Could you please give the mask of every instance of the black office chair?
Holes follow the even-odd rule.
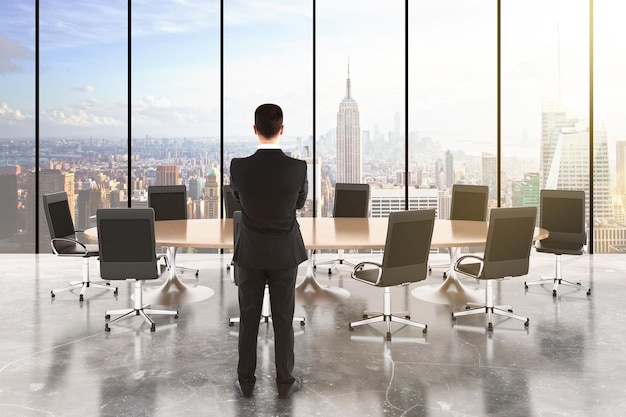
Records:
[[[260,320],[263,322],[267,323],[271,321],[271,309],[269,288],[266,283],[265,287]],[[242,212],[238,210],[233,212],[233,233],[234,243],[236,243],[238,238],[242,220]],[[238,278],[236,262],[231,262],[232,267],[230,269],[231,280],[236,286],[239,283]],[[229,320],[229,326],[234,326],[234,324],[240,322],[240,317],[231,317]],[[298,317],[294,316],[293,321],[295,322],[299,322],[301,326],[305,325],[305,317]]]
[[[386,340],[391,340],[390,322],[394,322],[415,327],[422,328],[424,333],[427,331],[427,325],[411,321],[409,311],[391,313],[391,298],[390,287],[406,285],[426,279],[427,273],[427,266],[435,218],[435,209],[424,210],[404,211],[390,213],[382,264],[366,261],[360,263],[355,266],[352,273],[352,278],[370,285],[384,288],[383,307],[383,312],[373,312],[365,311],[362,320],[349,323],[350,330],[357,326],[379,322],[385,322],[387,326]]]
[[[333,209],[333,217],[344,217],[365,218],[369,217],[370,192],[370,188],[369,184],[337,183],[335,187],[335,197]],[[332,264],[328,269],[328,275],[332,274],[332,270],[339,265],[347,265],[351,267],[356,265],[344,259],[344,250],[339,248],[338,253],[339,258],[326,261],[318,262],[314,263],[313,267],[315,268],[319,265],[326,264]]]
[[[69,206],[67,194],[65,191],[49,193],[43,195],[43,199],[44,209],[51,239],[50,244],[53,253],[58,256],[83,257],[83,269],[81,281],[72,281],[67,286],[51,290],[51,297],[55,297],[56,293],[80,288],[79,301],[83,301],[87,288],[91,287],[112,290],[116,296],[119,293],[117,287],[113,287],[107,282],[98,283],[90,281],[89,268],[90,258],[99,256],[98,245],[92,244],[86,244],[79,241],[76,234],[83,231],[74,228],[72,217]]]
[[[148,186],[148,206],[154,209],[156,221],[165,220],[182,220],[187,219],[187,205],[186,189],[185,185],[169,185],[165,186]],[[199,274],[199,270],[194,268],[189,268],[181,266],[176,266],[177,270],[182,272],[189,271],[193,272],[197,278]],[[167,248],[167,250],[176,250],[176,248]],[[170,258],[170,265],[172,263]]]
[[[455,271],[486,282],[485,299],[485,304],[467,303],[466,310],[452,313],[453,320],[460,316],[486,313],[488,317],[487,328],[490,332],[493,328],[492,314],[495,314],[523,321],[526,328],[529,324],[529,318],[524,317],[514,314],[511,306],[494,305],[492,280],[497,279],[527,275],[529,268],[529,260],[533,239],[536,220],[536,207],[514,207],[512,208],[496,208],[491,210],[484,256],[468,255],[461,256],[454,265]]]
[[[449,220],[456,220],[486,221],[488,209],[488,198],[489,190],[488,186],[476,185],[454,184],[452,187],[452,195]],[[441,267],[445,268],[443,275],[443,279],[447,278],[447,274],[450,267],[450,263],[445,264],[428,266],[431,273],[433,267],[437,268]]]
[[[585,251],[587,240],[585,224],[585,192],[573,190],[540,190],[540,226],[549,231],[549,237],[536,243],[535,248],[537,252],[552,253],[556,255],[555,270],[555,276],[542,277],[538,280],[524,283],[527,290],[529,285],[542,285],[548,283],[553,284],[552,295],[556,298],[558,286],[561,284],[586,291],[586,295],[591,295],[591,289],[581,285],[581,281],[574,282],[563,279],[561,273],[561,255],[582,255]]]
[[[223,185],[223,197],[225,213],[225,218],[233,218],[234,212],[241,211],[241,206],[238,200],[234,196],[230,185]],[[233,264],[232,260],[231,262],[227,264],[227,270],[229,270]]]
[[[169,315],[178,318],[178,312],[169,310],[158,310],[146,308],[143,303],[143,281],[159,278],[168,268],[167,256],[156,254],[154,223],[154,210],[150,208],[137,209],[124,208],[100,209],[96,213],[100,258],[100,274],[104,279],[113,280],[131,280],[135,281],[134,288],[133,308],[126,309],[105,311],[105,331],[110,331],[110,325],[114,323],[133,316],[141,316],[146,323],[150,325],[150,330],[155,331],[156,327],[154,322],[149,315]],[[111,315],[120,315],[111,321]]]

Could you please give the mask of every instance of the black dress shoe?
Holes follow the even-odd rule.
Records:
[[[290,386],[285,390],[281,392],[279,389],[279,397],[284,399],[288,398],[295,392],[301,389],[302,383],[301,378],[295,375],[294,380]]]
[[[237,391],[240,396],[246,398],[250,398],[252,395],[252,388],[242,387],[242,386],[238,378],[235,382],[235,387]]]

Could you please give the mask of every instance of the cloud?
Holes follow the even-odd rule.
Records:
[[[216,122],[216,116],[211,114],[210,109],[180,105],[172,102],[166,97],[145,96],[133,104],[132,115],[132,121],[133,129],[146,130],[151,130],[158,126],[161,129],[167,129],[175,131],[179,134],[186,131],[194,133],[189,136],[193,136],[202,133],[207,134],[206,125],[212,122]]]
[[[22,71],[22,67],[18,63],[18,61],[34,61],[34,52],[30,49],[22,45],[17,42],[2,35],[0,35],[0,73],[18,72]]]
[[[74,91],[85,92],[93,92],[97,89],[93,86],[86,86],[82,87],[71,87],[70,89]]]
[[[15,110],[9,107],[7,103],[3,102],[4,103],[0,103],[0,125],[14,125],[28,121],[33,119],[32,115],[23,113],[18,109]]]

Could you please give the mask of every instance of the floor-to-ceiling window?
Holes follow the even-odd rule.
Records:
[[[147,205],[147,188],[152,185],[185,185],[187,189],[187,218],[219,218],[221,200],[219,192],[220,180],[220,124],[220,4],[219,0],[187,2],[163,1],[132,1],[131,37],[132,155],[132,170],[131,197],[133,206]]]
[[[371,211],[372,217],[382,217],[393,211],[404,208],[405,160],[405,69],[406,65],[405,38],[405,2],[400,0],[352,0],[348,1],[316,0],[316,146],[320,185],[318,197],[318,216],[331,216],[333,212],[334,187],[336,183],[370,183]]]
[[[35,13],[34,2],[6,2],[0,3],[0,196],[0,252],[34,252],[34,208],[28,206],[27,199],[29,191],[34,191],[34,183],[30,189],[29,181],[35,166],[35,30]]]
[[[595,0],[594,5],[594,97],[594,203],[594,248],[596,252],[622,253],[626,251],[626,124],[624,116],[626,112],[626,64],[624,60],[626,56],[626,31],[619,3]],[[608,188],[610,199],[605,202],[601,201],[598,192]]]
[[[561,1],[557,0],[544,1],[534,0],[525,2],[502,2],[501,12],[502,114],[502,165],[500,172],[502,183],[502,205],[507,206],[539,206],[540,189],[584,189],[589,196],[589,45],[588,0]],[[609,196],[604,183],[597,190],[597,197],[606,200]],[[606,172],[607,165],[603,164],[602,171]],[[603,140],[597,136],[597,143]],[[602,147],[606,156],[606,146]]]
[[[114,206],[125,188],[128,157],[127,136],[127,0],[95,1],[40,0],[40,109],[39,113],[40,141],[39,203],[44,193],[66,190],[76,229],[83,229],[94,225],[93,218],[97,208]],[[40,228],[46,232],[39,235],[40,250],[44,251],[49,245],[44,209],[40,209]],[[29,203],[34,204],[35,198],[28,198]]]
[[[409,3],[409,143],[408,147],[410,184],[414,186],[409,189],[410,208],[437,207],[439,218],[448,219],[452,184],[459,183],[489,186],[489,205],[497,205],[497,102],[497,49],[496,4],[491,1],[446,0],[434,2],[422,1]]]
[[[224,10],[224,150],[223,173],[227,184],[230,179],[230,162],[233,157],[248,156],[256,150],[257,140],[253,130],[255,108],[264,103],[273,103],[282,107],[284,119],[284,132],[280,141],[282,149],[291,156],[312,161],[312,128],[313,124],[312,107],[312,17],[313,7],[311,1],[276,0],[268,2],[240,1],[225,1]],[[310,184],[310,196],[301,214],[311,216],[312,184]]]
[[[372,216],[383,216],[395,209],[437,207],[439,217],[447,217],[450,186],[454,183],[489,185],[491,206],[537,205],[540,188],[581,188],[591,196],[590,172],[593,167],[593,234],[595,252],[620,252],[626,243],[624,206],[626,138],[621,120],[624,83],[621,76],[624,44],[616,8],[611,2],[589,0],[508,2],[446,0],[437,2],[417,1],[232,1],[158,2],[117,0],[109,2],[44,0],[37,2],[4,2],[0,8],[0,186],[16,199],[3,200],[0,251],[32,251],[35,247],[35,207],[43,192],[67,190],[78,228],[89,227],[97,208],[144,204],[147,186],[169,180],[187,185],[189,217],[219,217],[221,182],[228,183],[230,159],[253,152],[257,143],[252,130],[254,108],[265,101],[280,104],[285,112],[284,150],[308,161],[311,194],[303,215],[331,216],[335,182],[366,182],[372,186]],[[590,136],[589,7],[595,6],[594,133]],[[501,9],[501,149],[497,145],[497,4]],[[48,246],[46,222],[40,209],[40,244],[45,252]],[[40,42],[35,42],[35,6],[39,5]],[[36,92],[35,48],[39,47],[39,96]],[[35,145],[39,146],[39,182],[35,183]],[[131,156],[127,147],[129,123],[132,130]],[[593,140],[593,164],[589,163],[591,136]],[[128,37],[130,7],[132,36]],[[408,36],[404,24],[408,12]],[[408,118],[408,141],[404,137]]]

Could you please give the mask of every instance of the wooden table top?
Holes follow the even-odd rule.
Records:
[[[385,246],[388,218],[298,218],[306,249],[381,249]],[[155,231],[157,244],[163,246],[209,248],[233,248],[232,219],[191,219],[187,220],[155,221]],[[452,220],[436,220],[431,243],[432,248],[443,247],[476,246],[485,244],[488,227],[488,222]],[[543,229],[535,228],[535,239],[542,239],[548,236],[548,232]],[[94,229],[85,233],[92,237],[97,236]]]

